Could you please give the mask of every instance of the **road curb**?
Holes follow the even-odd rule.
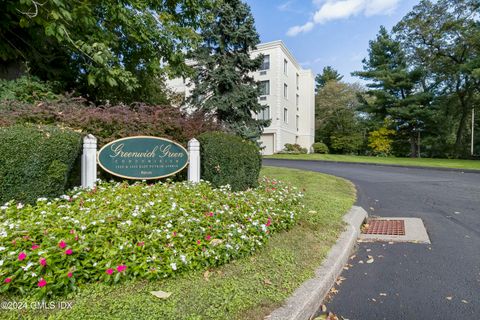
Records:
[[[303,283],[284,304],[283,306],[275,310],[268,316],[264,319],[273,320],[302,320],[309,319],[320,307],[325,297],[342,271],[343,267],[346,263],[356,243],[360,230],[361,225],[367,216],[367,212],[363,208],[356,206],[352,206],[348,213],[342,218],[347,224],[345,231],[343,231],[336,243],[330,250],[326,258],[321,265],[315,272],[315,277]]]
[[[450,172],[467,173],[473,173],[480,174],[480,170],[470,169],[451,168],[445,167],[418,166],[410,165],[385,164],[380,163],[360,162],[335,161],[326,160],[306,159],[295,159],[273,158],[262,158],[262,160],[279,160],[292,161],[315,162],[325,163],[346,164],[354,164],[372,166],[394,167],[397,168],[424,169],[444,171]]]

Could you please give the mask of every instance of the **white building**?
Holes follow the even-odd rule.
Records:
[[[261,69],[254,74],[255,80],[259,81],[262,94],[259,98],[259,102],[268,107],[256,117],[263,119],[272,119],[269,127],[265,128],[260,141],[264,147],[263,154],[268,155],[281,151],[287,143],[294,144],[296,143],[310,151],[314,140],[315,125],[314,100],[315,77],[312,70],[303,70],[281,40],[258,45],[256,50],[252,51],[252,58],[263,53],[264,59]],[[176,92],[184,93],[187,97],[191,90],[181,78],[168,81],[168,85]]]

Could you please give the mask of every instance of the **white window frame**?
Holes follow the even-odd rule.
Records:
[[[266,96],[270,95],[270,80],[262,80],[264,81],[260,81],[260,86],[264,84],[266,84],[266,86],[265,93],[261,93],[261,96]]]
[[[266,105],[264,109],[257,114],[257,119],[260,120],[269,120],[271,119],[270,110],[270,106]],[[267,115],[267,117],[264,116]]]
[[[262,71],[269,70],[270,68],[270,55],[268,54],[264,55],[263,58],[262,65],[261,65],[259,70]],[[265,61],[267,58],[268,62],[266,64]]]
[[[284,74],[287,75],[288,75],[288,60],[286,59],[284,59]]]
[[[288,109],[289,108],[285,107],[284,108],[283,112],[284,110],[283,117],[284,123],[288,124]]]
[[[284,84],[284,98],[287,99],[288,99],[288,86],[285,82]]]

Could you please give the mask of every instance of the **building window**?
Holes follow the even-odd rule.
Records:
[[[264,55],[262,65],[260,66],[260,70],[266,70],[270,69],[270,55]]]
[[[285,58],[284,60],[284,74],[287,75],[288,73],[288,62]]]
[[[285,123],[288,123],[288,110],[289,109],[285,108],[284,109],[283,119]]]
[[[300,95],[296,94],[296,106],[298,110],[299,102],[299,96]]]
[[[267,81],[260,81],[259,83],[260,95],[269,95],[270,93],[270,84],[269,80],[265,80]]]
[[[299,88],[299,75],[297,72],[296,77],[296,87],[298,91]]]
[[[299,115],[297,115],[296,118],[296,128],[298,132],[299,130]]]
[[[258,113],[257,118],[259,120],[270,120],[270,108],[269,106],[265,106],[265,108],[261,111]]]
[[[284,84],[284,98],[288,98],[288,85],[286,84]]]

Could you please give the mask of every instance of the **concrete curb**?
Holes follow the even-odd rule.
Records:
[[[367,212],[362,208],[354,205],[342,219],[347,223],[346,230],[343,231],[336,243],[330,250],[326,258],[321,265],[315,272],[315,277],[303,283],[286,302],[283,306],[275,310],[268,316],[264,319],[273,320],[302,320],[309,319],[320,307],[325,297],[342,271],[344,265],[346,264],[359,236],[361,224],[367,218]]]
[[[383,164],[381,163],[359,162],[335,161],[326,160],[306,159],[295,159],[273,158],[262,158],[262,160],[277,160],[294,161],[317,162],[324,163],[347,164],[354,164],[371,166],[392,167],[400,168],[421,169],[425,169],[443,171],[451,172],[468,173],[473,173],[480,174],[480,170],[470,169],[451,168],[445,167],[416,166],[412,165]]]

